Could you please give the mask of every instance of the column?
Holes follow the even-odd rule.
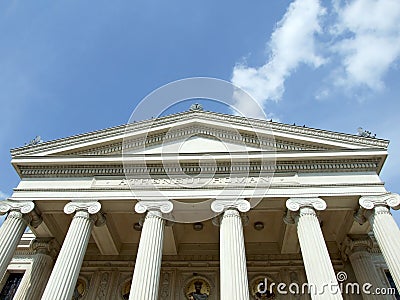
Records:
[[[27,226],[30,225],[36,228],[41,222],[41,220],[36,213],[34,209],[35,206],[33,202],[9,200],[4,200],[0,202],[0,214],[8,213],[6,220],[4,222],[0,228],[0,280],[3,277],[12,258],[15,250]]]
[[[343,299],[340,290],[327,248],[316,212],[316,210],[323,210],[327,207],[325,201],[319,198],[291,198],[286,201],[286,206],[288,209],[288,215],[284,220],[290,223],[292,217],[297,224],[297,231],[305,269],[310,291],[312,299]]]
[[[372,228],[375,237],[398,290],[400,291],[400,265],[399,261],[400,249],[400,231],[390,211],[390,208],[399,209],[400,207],[400,197],[398,194],[388,193],[383,195],[371,196],[364,196],[359,199],[360,208],[354,218],[361,224],[368,220]]]
[[[49,238],[37,238],[30,243],[30,250],[35,253],[30,267],[26,270],[16,293],[13,299],[15,300],[36,299],[40,299],[46,286],[48,280],[50,276],[55,258],[59,250],[59,246],[55,239]]]
[[[74,201],[67,204],[64,208],[64,212],[67,214],[75,213],[71,223],[49,280],[42,297],[42,300],[58,300],[71,299],[79,274],[80,270],[87,247],[93,225],[100,226],[105,224],[105,220],[103,215],[100,211],[101,207],[100,203],[96,201]]]
[[[249,290],[246,260],[242,221],[240,212],[246,212],[250,210],[250,203],[246,200],[240,199],[238,200],[216,200],[212,202],[211,209],[217,213],[223,213],[220,223],[220,262],[221,300],[244,300],[249,299]]]
[[[360,289],[362,293],[363,299],[368,300],[393,299],[393,297],[391,296],[367,294],[364,293],[362,287],[365,284],[371,284],[372,286],[370,290],[371,291],[375,290],[375,288],[380,288],[385,286],[382,282],[377,271],[372,258],[371,252],[370,252],[373,247],[373,242],[368,235],[354,235],[346,237],[343,243],[342,248],[342,253],[345,259],[349,259],[358,282],[360,285]]]
[[[129,300],[157,300],[158,296],[160,275],[162,256],[162,251],[164,232],[164,225],[165,221],[161,215],[172,212],[173,208],[173,204],[168,201],[139,201],[135,206],[135,211],[138,213],[143,213],[147,212],[143,225],[134,270],[129,298]]]

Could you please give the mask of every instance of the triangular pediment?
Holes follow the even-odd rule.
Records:
[[[251,146],[244,144],[241,145],[237,143],[223,141],[209,137],[205,136],[192,136],[187,139],[176,141],[167,142],[160,144],[153,145],[137,151],[134,151],[134,153],[152,154],[167,153],[186,153],[190,154],[197,153],[221,153],[226,152],[230,153],[234,152],[253,151],[260,151],[260,148],[255,146]]]
[[[327,131],[310,128],[290,125],[263,120],[251,120],[241,117],[202,111],[189,111],[156,119],[143,121],[131,124],[127,126],[121,126],[47,142],[11,150],[13,157],[39,156],[94,155],[119,155],[125,151],[132,154],[150,154],[179,152],[180,153],[238,152],[251,151],[274,151],[278,152],[291,151],[322,151],[376,149],[386,149],[389,141]]]

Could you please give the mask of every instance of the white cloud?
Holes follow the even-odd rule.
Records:
[[[381,90],[384,86],[383,77],[393,64],[400,56],[400,1],[396,0],[356,0],[344,5],[336,5],[338,17],[337,22],[334,27],[337,40],[332,47],[332,51],[338,54],[341,62],[341,70],[335,80],[336,85],[345,86],[350,88],[362,86],[366,86],[372,90]]]
[[[315,93],[317,101],[335,95],[334,91],[351,91],[351,95],[359,100],[370,93],[382,90],[385,86],[384,79],[388,71],[395,66],[400,56],[400,0],[332,0],[330,5],[325,9],[318,0],[295,0],[289,6],[285,14],[272,34],[268,43],[268,49],[271,55],[263,66],[250,67],[245,63],[236,65],[233,70],[232,83],[246,90],[263,108],[269,100],[276,101],[281,99],[285,90],[285,82],[301,63],[316,68],[325,64],[324,71],[326,75],[322,77],[321,85]],[[262,117],[254,105],[250,105],[247,100],[242,98],[240,93],[235,93],[234,98],[238,109],[242,110],[245,115],[256,117]],[[322,27],[331,29],[322,32]]]
[[[315,44],[315,35],[321,31],[320,21],[320,17],[325,13],[325,9],[321,6],[319,0],[295,0],[288,8],[284,16],[271,36],[269,44],[271,54],[269,59],[263,66],[256,68],[241,64],[235,66],[233,71],[232,82],[247,91],[256,101],[262,105],[269,100],[280,101],[285,89],[284,84],[286,79],[302,63],[316,67],[324,63],[324,59],[317,54]],[[260,117],[257,115],[252,115],[253,111],[252,107],[248,107],[248,103],[240,97],[240,93],[234,95],[238,109],[243,109],[248,116]]]

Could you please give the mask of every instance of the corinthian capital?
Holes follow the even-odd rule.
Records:
[[[166,201],[157,201],[148,200],[144,201],[140,201],[136,203],[135,207],[135,211],[138,213],[144,213],[147,211],[159,211],[162,213],[167,214],[172,212],[173,208],[173,203],[169,201],[165,200]]]
[[[372,249],[374,245],[373,240],[367,235],[353,235],[351,236],[346,236],[341,245],[341,252],[342,256],[345,261],[353,254],[359,252],[370,252]]]
[[[237,199],[235,200],[216,200],[211,203],[211,208],[213,212],[220,213],[228,209],[232,208],[236,209],[240,212],[244,213],[249,211],[251,207],[250,202],[244,199]]]
[[[60,249],[60,246],[57,241],[53,238],[35,238],[35,239],[31,241],[29,246],[32,252],[44,254],[51,256],[54,259],[57,255]]]
[[[365,209],[372,209],[376,206],[387,206],[397,210],[398,209],[400,209],[400,197],[398,194],[392,193],[386,193],[384,194],[372,196],[364,196],[360,197],[359,202],[360,206]]]

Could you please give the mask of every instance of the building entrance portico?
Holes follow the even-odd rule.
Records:
[[[21,178],[11,198],[0,203],[0,212],[7,214],[7,219],[0,228],[0,290],[12,273],[24,273],[14,299],[141,299],[146,300],[169,299],[222,299],[395,299],[393,295],[377,296],[361,290],[359,294],[338,292],[339,285],[348,283],[371,284],[371,289],[388,288],[392,282],[400,289],[400,266],[396,255],[400,252],[400,232],[389,210],[400,207],[400,196],[387,191],[379,175],[387,155],[388,141],[377,139],[214,113],[198,109],[129,125],[116,127],[12,150],[12,163]],[[312,294],[292,291],[307,283]],[[28,224],[33,234],[22,234]],[[34,274],[43,269],[42,277]]]

